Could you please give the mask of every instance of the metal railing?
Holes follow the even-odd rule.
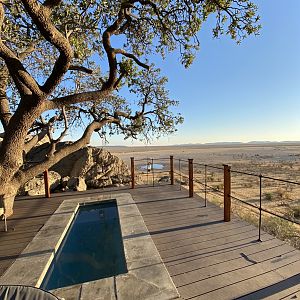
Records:
[[[258,210],[259,215],[258,220],[259,236],[258,240],[261,240],[262,218],[263,214],[267,214],[281,219],[294,224],[300,225],[300,221],[294,217],[290,216],[286,216],[278,211],[269,209],[264,207],[263,202],[271,202],[273,196],[278,192],[274,192],[274,188],[282,187],[284,185],[292,185],[296,186],[300,188],[300,183],[288,180],[266,176],[261,174],[257,174],[251,173],[235,170],[231,170],[231,174],[250,178],[255,179],[254,182],[258,187],[258,194],[254,195],[248,199],[243,199],[243,195],[239,194],[233,189],[231,192],[231,198],[236,201],[239,202],[248,207],[255,210]],[[272,190],[272,194],[270,193],[264,192],[264,190]],[[278,197],[282,200],[285,199],[282,195]],[[270,184],[270,181],[274,182],[276,184]],[[288,204],[282,204],[283,206]],[[295,200],[289,199],[293,201]]]
[[[171,181],[171,184],[174,184],[174,178],[169,174],[174,174],[170,169],[172,165],[171,160],[173,158],[157,158],[159,159],[152,158],[148,158],[134,159],[134,157],[131,157],[131,164],[130,168],[131,172],[131,188],[135,188],[136,184],[140,181],[142,181],[144,185],[149,185],[153,186],[158,183],[164,183],[163,179],[159,177],[163,174],[169,179],[165,181]],[[170,161],[170,166],[166,167],[166,161]]]
[[[268,187],[263,185],[265,180],[276,181],[275,187],[279,185],[278,183],[292,185],[296,185],[300,187],[300,183],[292,181],[251,173],[236,170],[232,170],[230,166],[225,164],[221,166],[216,165],[212,165],[194,162],[193,159],[182,159],[171,157],[158,160],[170,160],[166,162],[162,173],[168,173],[170,178],[170,184],[179,183],[181,189],[182,185],[187,187],[188,191],[189,197],[193,197],[194,193],[203,193],[204,205],[206,208],[209,195],[216,195],[222,198],[222,204],[224,208],[224,221],[227,222],[231,221],[232,201],[238,202],[252,210],[257,212],[258,216],[258,240],[261,240],[262,218],[263,214],[267,214],[295,224],[300,225],[300,221],[293,217],[285,216],[284,214],[265,208],[263,204],[264,200],[264,195],[269,195],[263,191]],[[249,176],[252,178],[245,186],[241,186],[239,190],[244,190],[251,182],[252,190],[257,190],[256,194],[251,196],[249,200],[245,194],[237,190],[237,185],[236,176]],[[151,172],[154,172],[153,164],[157,160],[147,158],[151,166]],[[152,185],[154,186],[155,182],[153,177]],[[132,158],[133,167],[134,169],[134,158]],[[237,182],[244,181],[244,177]],[[253,188],[253,181],[257,186]],[[135,176],[132,176],[133,183]],[[135,160],[139,162],[144,160]],[[299,196],[300,198],[300,189]]]
[[[212,195],[222,198],[222,204],[224,208],[224,221],[228,223],[231,219],[231,202],[232,200],[258,213],[258,225],[259,235],[258,240],[261,240],[262,218],[264,214],[267,214],[295,224],[300,225],[299,216],[300,218],[300,207],[297,216],[286,215],[276,209],[272,210],[264,206],[264,203],[270,204],[272,197],[281,200],[283,205],[287,205],[284,200],[291,202],[291,200],[300,200],[300,183],[294,181],[281,179],[263,175],[236,170],[232,170],[230,166],[226,165],[212,165],[194,162],[193,159],[182,159],[172,156],[165,158],[149,158],[135,159],[131,156],[131,188],[134,189],[141,178],[144,184],[152,186],[166,184],[172,184],[179,183],[180,189],[184,186],[187,187],[189,197],[193,197],[195,192],[203,194],[204,202],[204,206],[207,206],[208,195]],[[49,183],[48,178],[48,172],[45,170],[44,175],[46,197],[50,197]],[[293,186],[297,186],[299,191],[293,192]],[[161,165],[162,167],[156,169],[156,165]],[[288,192],[293,196],[286,197]],[[239,175],[240,179],[236,180]],[[276,187],[278,190],[273,191]],[[270,182],[275,182],[275,185]],[[160,179],[165,178],[165,180]]]

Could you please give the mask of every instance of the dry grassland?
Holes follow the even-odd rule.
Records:
[[[176,181],[186,185],[187,180],[184,175],[188,174],[188,168],[187,159],[194,158],[194,179],[196,192],[204,197],[205,165],[211,165],[206,167],[207,195],[208,200],[222,206],[223,176],[222,165],[227,164],[231,166],[231,178],[232,196],[258,207],[260,198],[259,177],[238,173],[233,171],[245,172],[256,175],[262,174],[264,176],[291,181],[296,183],[289,183],[271,179],[262,178],[262,208],[278,214],[296,222],[300,222],[300,183],[300,168],[300,145],[286,144],[247,145],[209,146],[178,146],[156,147],[113,147],[108,149],[129,164],[131,156],[135,157],[138,182],[152,184],[154,178],[155,184],[159,184],[160,178],[168,175],[169,167],[169,156],[173,155],[175,159]],[[264,229],[282,239],[287,240],[296,247],[300,249],[300,226],[265,213],[263,213],[262,224]],[[250,207],[238,201],[233,200],[233,212],[242,218],[256,225],[258,224],[258,210]],[[152,161],[144,158],[154,158],[153,163],[163,165],[163,170],[154,174],[152,172],[142,171],[141,167]]]

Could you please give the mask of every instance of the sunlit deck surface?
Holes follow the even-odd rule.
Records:
[[[78,193],[53,194],[51,199],[39,198],[18,198],[15,203],[15,214],[8,222],[9,232],[0,232],[0,276],[8,268],[57,208],[63,200],[73,197],[81,197],[86,194],[118,192],[130,192],[138,206],[150,233],[163,260],[180,294],[182,299],[255,299],[293,299],[300,298],[300,252],[266,233],[262,235],[262,242],[258,242],[257,228],[237,218],[228,223],[223,223],[223,210],[209,203],[205,208],[203,199],[197,196],[189,199],[187,190],[179,190],[178,186],[165,185],[157,187],[138,187],[134,190],[122,188],[118,190],[114,189],[96,190]]]

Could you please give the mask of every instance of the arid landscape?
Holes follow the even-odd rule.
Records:
[[[263,175],[261,184],[262,208],[285,218],[300,223],[300,183],[300,158],[300,144],[294,143],[267,143],[265,144],[232,144],[168,146],[162,147],[147,146],[143,147],[109,147],[110,151],[121,158],[129,165],[131,156],[135,158],[135,165],[137,182],[152,184],[154,177],[155,185],[165,181],[164,177],[168,176],[170,155],[174,155],[175,180],[184,186],[187,182],[188,167],[187,159],[194,158],[194,175],[195,191],[203,197],[205,189],[205,164],[206,168],[207,200],[222,206],[223,198],[223,164],[231,165],[231,194],[233,198],[233,211],[242,218],[258,225],[258,209],[241,202],[238,199],[255,206],[259,208],[260,190],[259,174]],[[263,228],[283,239],[289,240],[295,247],[300,247],[300,235],[299,226],[283,219],[278,218],[267,213],[263,213],[262,224]],[[140,168],[153,162],[163,166],[163,170],[157,170],[153,173]]]

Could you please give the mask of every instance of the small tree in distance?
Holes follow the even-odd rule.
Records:
[[[64,157],[88,144],[94,131],[105,132],[112,134],[121,133],[128,137],[139,138],[172,133],[178,123],[182,122],[182,116],[172,113],[172,107],[177,105],[177,101],[170,99],[165,86],[167,79],[161,76],[158,69],[147,60],[154,54],[164,57],[171,51],[178,50],[181,62],[186,68],[190,65],[199,46],[197,34],[202,24],[211,14],[216,18],[216,24],[212,31],[215,38],[225,33],[238,42],[248,35],[258,33],[260,27],[256,6],[249,0],[166,0],[162,1],[148,0],[114,0],[110,1],[82,0],[69,1],[53,0],[38,1],[34,0],[9,0],[0,2],[0,58],[0,118],[2,126],[0,153],[0,199],[4,205],[6,217],[13,213],[13,201],[19,187],[31,178],[52,166]],[[49,149],[43,160],[36,164],[26,164],[26,155],[46,134],[50,140]],[[83,134],[78,140],[60,147],[56,147],[71,129],[83,127]],[[127,97],[121,97],[124,90]],[[52,134],[54,127],[57,134]]]

